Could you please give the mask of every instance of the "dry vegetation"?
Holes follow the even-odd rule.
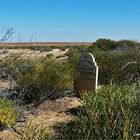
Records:
[[[140,68],[139,64],[140,56],[140,50],[139,43],[127,40],[115,42],[115,41],[103,39],[99,39],[93,44],[89,46],[83,46],[83,44],[77,44],[81,46],[74,46],[75,44],[71,46],[65,46],[66,44],[62,47],[58,46],[45,47],[36,45],[31,47],[30,43],[26,46],[19,44],[22,46],[6,46],[6,52],[0,54],[0,76],[1,80],[0,91],[1,102],[3,106],[0,106],[0,113],[5,112],[0,117],[0,128],[4,131],[0,131],[0,139],[12,140],[12,134],[15,139],[27,140],[66,139],[70,140],[73,139],[123,139],[132,139],[139,138],[140,130],[139,114],[140,98]],[[80,99],[74,98],[73,89],[73,80],[76,75],[75,70],[75,65],[81,53],[87,51],[93,54],[99,67],[99,84],[102,84],[103,88],[99,89],[97,93],[92,92],[88,93]],[[12,120],[9,123],[8,112],[11,113]],[[4,112],[3,108],[9,110]],[[30,123],[26,123],[27,119]],[[8,119],[2,119],[6,117]]]

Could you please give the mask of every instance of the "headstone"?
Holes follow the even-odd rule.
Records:
[[[80,95],[82,92],[89,91],[95,91],[97,90],[98,74],[98,67],[92,54],[88,53],[85,53],[80,56],[82,57],[80,57],[76,67],[77,73],[77,75],[75,79],[74,80],[74,92],[75,92],[77,97],[80,97]]]

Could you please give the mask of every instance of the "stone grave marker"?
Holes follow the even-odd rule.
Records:
[[[77,97],[80,97],[81,92],[88,91],[96,91],[97,87],[98,77],[98,67],[92,54],[88,53],[83,53],[80,57],[76,67],[77,75],[75,79],[74,80],[74,92],[75,92]]]

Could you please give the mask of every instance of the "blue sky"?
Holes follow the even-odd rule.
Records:
[[[0,24],[2,25],[14,27],[15,33],[13,36],[13,41],[31,41],[31,37],[33,41],[90,41],[94,41],[99,38],[108,38],[116,40],[127,39],[140,40],[140,0],[66,0],[7,0],[0,0]]]

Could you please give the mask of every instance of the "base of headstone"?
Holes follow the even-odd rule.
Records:
[[[86,79],[82,79],[78,78],[74,80],[74,92],[76,93],[75,96],[80,98],[80,95],[84,94],[84,92],[93,91],[95,92],[96,91],[95,88],[96,90],[95,84],[95,80],[91,79],[92,80]]]

